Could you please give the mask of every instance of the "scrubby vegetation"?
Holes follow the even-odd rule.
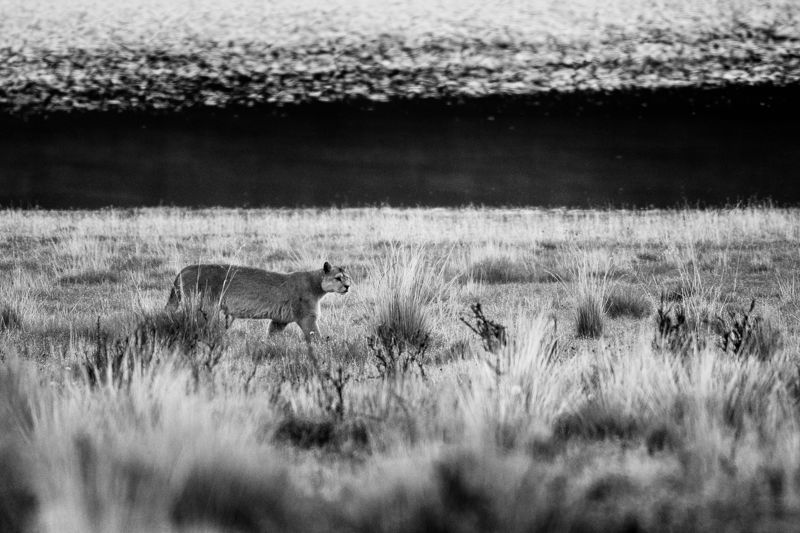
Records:
[[[483,209],[211,210],[0,211],[0,245],[6,258],[0,288],[0,529],[7,531],[712,531],[792,530],[800,507],[800,399],[798,300],[793,281],[800,228],[800,211],[764,207],[717,210],[569,212]],[[233,262],[284,271],[321,264],[320,259],[355,266],[352,292],[323,300],[322,342],[307,346],[295,326],[272,338],[261,321],[228,321],[207,302],[186,302],[177,310],[164,310],[173,276],[182,265],[199,260]],[[535,274],[512,281],[471,275],[471,266],[495,252]],[[83,272],[112,272],[102,283],[79,281]],[[556,282],[537,278],[542,265],[559,274]],[[749,269],[769,249],[771,261]],[[581,322],[581,309],[591,309],[591,321]]]

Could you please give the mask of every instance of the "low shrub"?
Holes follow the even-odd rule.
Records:
[[[499,323],[489,319],[484,315],[480,301],[470,306],[473,316],[468,319],[461,317],[458,318],[477,335],[482,340],[483,349],[491,353],[496,353],[503,347],[507,345],[508,339],[506,327]],[[471,324],[470,320],[474,321]]]
[[[412,336],[410,343],[404,340],[405,336],[396,335],[389,327],[379,327],[377,335],[368,338],[368,346],[372,353],[373,360],[380,375],[385,378],[393,377],[405,374],[413,368],[417,368],[422,376],[425,376],[426,353],[429,340],[427,336],[423,337],[421,331]]]

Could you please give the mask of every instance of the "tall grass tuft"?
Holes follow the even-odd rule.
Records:
[[[588,338],[597,338],[602,335],[604,328],[602,300],[592,293],[582,293],[579,297],[575,313],[576,325],[576,332],[579,337]]]
[[[386,254],[375,261],[371,266],[371,273],[376,286],[372,325],[372,334],[377,336],[387,349],[400,342],[416,347],[426,343],[433,333],[432,307],[443,302],[446,292],[453,285],[453,280],[445,281],[446,258],[432,261],[427,258],[422,248],[412,247],[391,246]]]
[[[609,284],[608,273],[610,269],[608,264],[602,264],[597,256],[583,253],[576,255],[572,268],[574,275],[575,321],[576,333],[578,337],[587,338],[598,338],[603,334],[604,326],[604,311],[607,305]]]

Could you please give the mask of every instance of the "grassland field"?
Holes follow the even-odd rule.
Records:
[[[796,284],[800,211],[763,206],[712,210],[606,211],[465,208],[437,209],[181,210],[1,211],[0,225],[0,531],[792,531],[800,517],[800,360],[798,356],[800,293]],[[237,320],[231,325],[207,309],[163,310],[173,278],[184,264],[223,261],[283,271],[319,269],[325,260],[347,266],[353,277],[352,293],[326,297],[320,327],[326,339],[308,348],[296,326],[268,338],[266,321]],[[505,326],[508,334],[480,338],[459,319],[476,324],[469,306],[477,301],[491,322]],[[730,311],[746,312],[756,299],[748,322]]]

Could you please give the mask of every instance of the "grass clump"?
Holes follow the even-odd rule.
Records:
[[[609,292],[605,305],[605,312],[610,318],[627,317],[640,319],[648,316],[651,310],[651,304],[647,297],[632,287],[626,286],[624,287],[617,285]]]
[[[21,329],[22,325],[22,320],[17,308],[6,303],[0,303],[0,331],[12,330],[17,329]]]
[[[384,347],[389,350],[399,343],[414,346],[419,346],[426,343],[432,333],[429,315],[426,310],[411,298],[397,295],[390,298],[380,309],[378,317],[379,322],[374,328],[374,337],[380,340]]]
[[[603,302],[596,294],[589,292],[584,292],[579,295],[575,313],[576,333],[578,337],[587,338],[597,338],[601,336],[604,328],[603,313]]]
[[[432,263],[428,262],[421,248],[405,248],[394,247],[373,265],[373,273],[378,273],[372,332],[374,336],[380,339],[386,349],[390,349],[393,343],[402,343],[417,347],[428,342],[433,333],[432,320],[432,306],[442,302],[445,292],[452,283],[444,280],[446,261],[442,260]]]
[[[574,314],[576,335],[580,338],[598,338],[603,334],[604,326],[604,311],[606,307],[608,298],[608,274],[611,269],[609,264],[601,264],[600,256],[584,253],[575,257],[571,266],[573,272],[574,284],[572,288],[574,294],[575,304]]]

